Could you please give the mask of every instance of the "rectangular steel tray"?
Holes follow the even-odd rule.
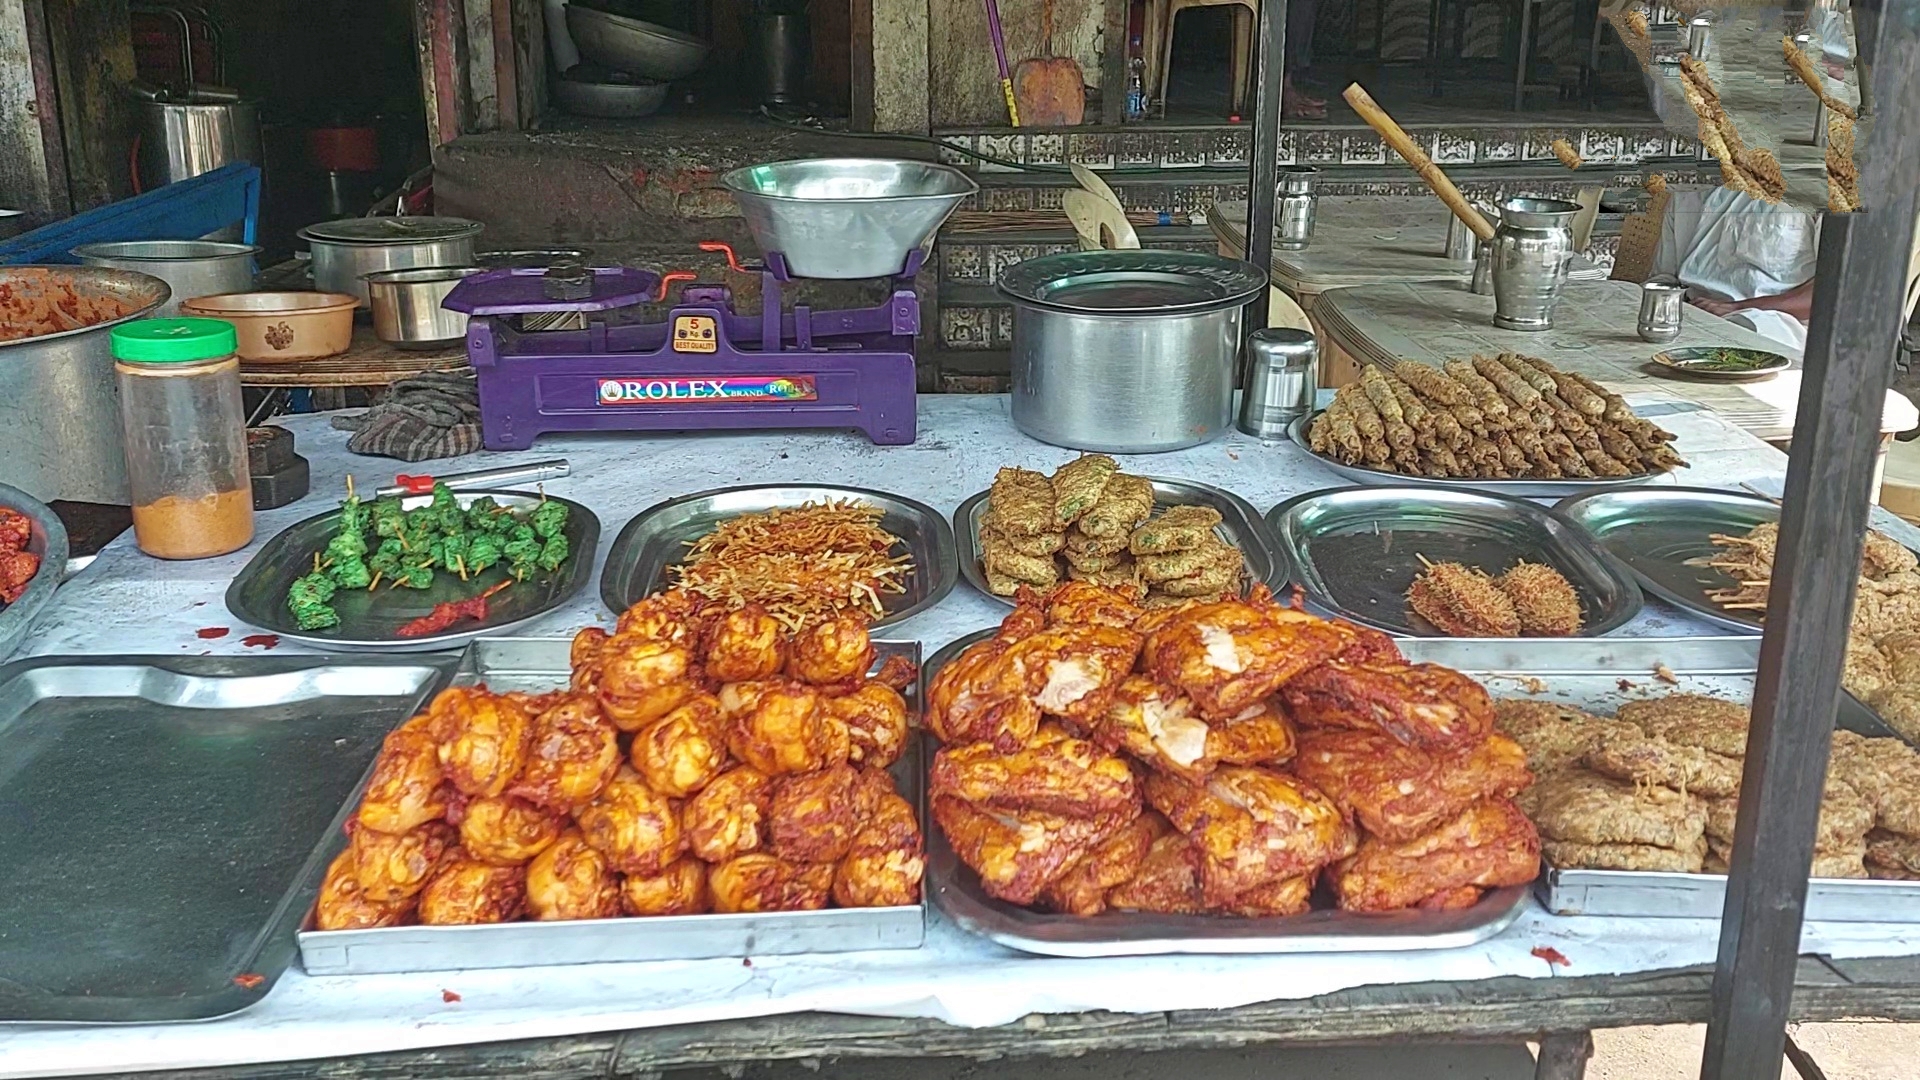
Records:
[[[0,852],[0,1021],[101,1023],[199,1020],[242,1010],[264,997],[295,954],[295,930],[311,905],[346,816],[343,801],[365,774],[387,732],[415,713],[450,676],[455,658],[243,657],[51,656],[0,666]]]
[[[1559,569],[1580,597],[1585,621],[1581,636],[1601,636],[1627,623],[1642,607],[1641,591],[1635,581],[1599,551],[1587,535],[1547,509],[1525,499],[1482,492],[1385,486],[1359,486],[1304,493],[1274,507],[1267,516],[1268,526],[1311,601],[1328,612],[1399,636],[1441,636],[1440,631],[1411,611],[1406,598],[1408,588],[1424,568],[1420,560],[1462,563],[1497,575],[1521,559]]]
[[[1518,479],[1431,478],[1350,465],[1313,451],[1307,437],[1308,427],[1319,412],[1296,419],[1289,428],[1289,435],[1302,453],[1337,475],[1359,484],[1427,487],[1443,489],[1483,491],[1522,497],[1557,497],[1648,483],[1664,473],[1645,473],[1623,478]]]
[[[1264,582],[1278,594],[1284,592],[1291,570],[1256,509],[1240,496],[1213,486],[1188,480],[1146,476],[1153,486],[1156,510],[1175,505],[1209,506],[1221,514],[1223,521],[1216,529],[1223,539],[1239,548],[1245,558],[1249,582]],[[1011,607],[1014,600],[991,593],[981,561],[980,528],[989,504],[990,489],[968,497],[955,511],[952,530],[958,544],[960,569],[970,584],[985,596]]]
[[[429,590],[393,589],[383,583],[374,590],[339,590],[332,601],[341,618],[340,626],[316,631],[301,631],[285,601],[291,583],[311,571],[313,553],[322,551],[338,526],[338,508],[292,525],[270,539],[235,577],[224,598],[229,612],[248,624],[319,649],[360,651],[411,652],[455,649],[485,634],[499,634],[548,614],[576,595],[590,581],[601,528],[597,515],[580,503],[556,498],[570,509],[565,532],[571,553],[569,560],[553,573],[539,573],[496,594],[489,602],[486,620],[465,620],[440,633],[414,638],[397,637],[400,626],[429,613],[437,603],[477,596],[486,586],[505,579],[504,567],[494,568],[466,583],[447,571],[438,571]],[[524,510],[537,505],[544,497],[522,491],[461,490],[454,497],[464,507],[485,495],[502,506]],[[407,510],[428,504],[430,496],[413,496],[402,500]]]
[[[512,923],[471,926],[408,926],[345,931],[318,931],[305,924],[297,937],[303,965],[311,975],[341,975],[818,953],[917,948],[925,941],[925,900],[918,905],[879,908]],[[495,691],[542,691],[565,685],[570,675],[569,638],[492,638],[475,642],[464,656],[453,682],[466,685],[483,683]],[[924,770],[916,740],[908,740],[908,751],[892,770],[898,788],[925,823]],[[876,642],[876,664],[895,654],[919,661],[918,643]],[[911,719],[917,727],[920,695],[916,686],[907,691]],[[343,814],[357,805],[365,778],[348,799]],[[329,857],[343,846],[343,840],[329,847]]]
[[[905,580],[905,593],[881,597],[885,614],[871,624],[877,628],[903,621],[934,606],[950,592],[958,578],[953,534],[945,518],[924,503],[899,495],[856,487],[793,484],[744,486],[701,492],[657,503],[629,521],[615,539],[602,572],[600,593],[603,604],[618,615],[644,596],[672,585],[669,569],[682,561],[689,546],[726,520],[744,513],[833,501],[852,501],[878,506],[884,511],[880,526],[903,540],[914,565]]]
[[[1043,913],[996,900],[980,889],[977,875],[960,861],[938,828],[929,822],[927,829],[928,887],[941,911],[961,928],[1012,949],[1039,955],[1085,957],[1175,954],[1243,954],[1394,951],[1462,947],[1494,936],[1511,924],[1528,904],[1529,886],[1522,885],[1489,891],[1473,908],[1452,912],[1356,913],[1321,909],[1295,916],[1264,918],[1115,913],[1089,917]],[[923,684],[967,647],[995,632],[985,630],[960,638],[937,652],[922,669]]]

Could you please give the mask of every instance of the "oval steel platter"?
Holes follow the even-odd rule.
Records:
[[[1554,509],[1592,538],[1599,547],[1633,573],[1648,594],[1715,624],[1740,633],[1758,633],[1763,623],[1756,613],[1729,611],[1714,603],[1706,594],[1711,590],[1736,586],[1738,582],[1704,562],[1721,551],[1710,539],[1715,534],[1742,535],[1758,525],[1779,521],[1779,506],[1764,497],[1713,489],[1664,487],[1588,494],[1562,500]]]

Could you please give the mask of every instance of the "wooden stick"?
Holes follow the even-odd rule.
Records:
[[[1828,108],[1850,120],[1857,120],[1857,113],[1852,106],[1835,97],[1827,90],[1824,80],[1809,57],[1800,49],[1791,36],[1783,35],[1782,42],[1784,55],[1793,71],[1800,79]]]
[[[1343,97],[1359,116],[1385,140],[1427,184],[1447,207],[1483,241],[1491,241],[1495,234],[1494,226],[1472,206],[1446,175],[1413,140],[1370,96],[1357,82],[1344,90]]]

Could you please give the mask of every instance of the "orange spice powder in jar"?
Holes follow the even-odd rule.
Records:
[[[146,554],[165,559],[198,559],[229,553],[247,545],[254,535],[251,488],[219,492],[199,497],[168,495],[132,509],[136,543]]]

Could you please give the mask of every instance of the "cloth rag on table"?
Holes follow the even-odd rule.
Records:
[[[477,385],[474,377],[447,373],[424,373],[394,382],[387,400],[360,413],[331,418],[333,428],[353,432],[346,446],[355,454],[390,457],[410,462],[467,455],[483,448]]]

